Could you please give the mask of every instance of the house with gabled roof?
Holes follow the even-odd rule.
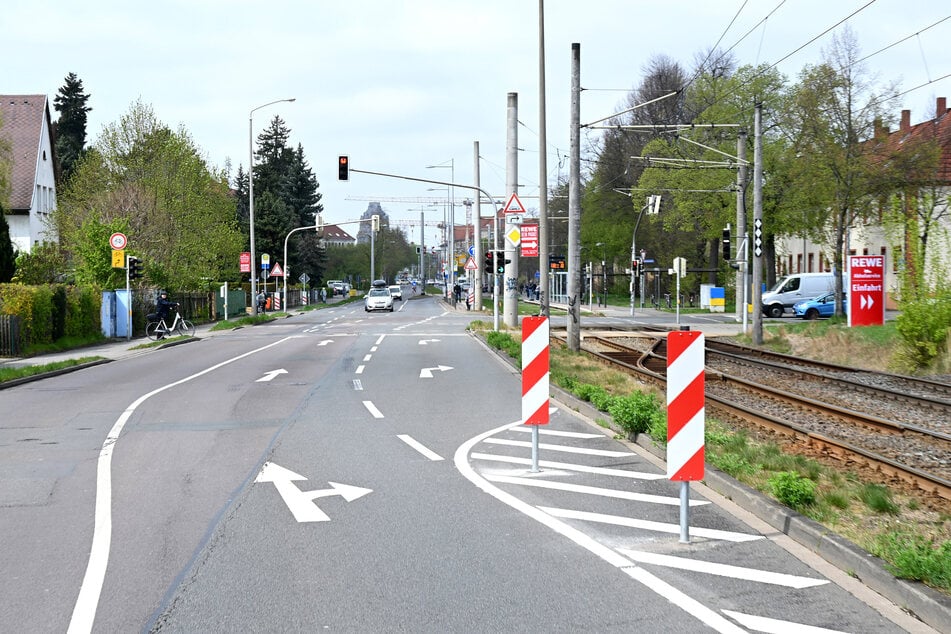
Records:
[[[902,110],[898,129],[893,131],[877,122],[873,142],[886,146],[893,152],[901,152],[903,148],[914,148],[916,141],[934,141],[940,146],[940,156],[936,171],[932,178],[934,190],[930,200],[924,200],[923,192],[902,192],[906,213],[914,214],[916,205],[931,205],[935,208],[928,213],[937,220],[929,235],[926,268],[943,271],[951,270],[951,110],[948,106],[946,97],[937,97],[934,118],[912,125],[910,110]],[[882,215],[864,220],[850,227],[848,237],[848,255],[886,255],[886,300],[889,308],[897,308],[896,297],[902,268],[910,265],[905,258],[908,236],[889,235],[882,223]],[[777,240],[777,274],[832,271],[831,257],[826,246],[814,242],[804,236],[787,236]]]
[[[9,199],[4,202],[5,217],[9,226],[11,239],[19,253],[29,253],[34,246],[42,242],[57,241],[57,236],[52,234],[51,213],[56,207],[56,186],[59,173],[59,165],[56,159],[49,100],[46,95],[0,95],[0,135],[10,147],[12,164],[10,172],[11,187]]]

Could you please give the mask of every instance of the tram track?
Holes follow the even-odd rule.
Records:
[[[734,420],[795,440],[805,454],[829,457],[839,462],[853,463],[879,473],[885,481],[899,481],[947,504],[951,499],[951,438],[947,422],[951,404],[944,396],[947,385],[926,381],[917,386],[918,378],[870,373],[828,364],[814,364],[788,355],[730,350],[730,345],[707,341],[706,397],[710,408]],[[610,338],[591,334],[582,341],[582,350],[608,364],[663,386],[666,382],[666,337],[646,332],[640,337]]]

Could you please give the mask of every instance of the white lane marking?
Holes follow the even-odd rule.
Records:
[[[366,354],[364,358],[363,359],[364,362],[367,362],[371,360],[372,356],[372,354]]]
[[[362,381],[358,379],[354,379],[352,382],[354,390],[357,391],[361,391],[363,390]]]
[[[496,475],[485,475],[485,479],[492,482],[511,484],[540,488],[544,488],[621,499],[674,506],[680,506],[680,497],[673,497],[639,493],[627,491],[582,485],[519,477]],[[705,500],[690,500],[688,505],[692,507],[711,503]]]
[[[632,456],[637,455],[631,452],[621,451],[601,450],[579,447],[573,447],[543,443],[539,443],[539,448],[544,449],[569,453],[574,453],[598,456],[617,457]],[[530,447],[531,443],[527,441],[518,441],[493,438],[489,438],[483,441],[489,444],[497,444],[509,446],[526,447]]]
[[[386,336],[385,334],[381,334],[379,338],[376,341],[374,345],[380,345],[383,341]]]
[[[594,433],[572,432],[567,431],[547,430],[539,426],[539,434],[542,435],[583,439],[588,439],[607,438],[604,434]],[[521,426],[511,430],[513,431],[527,433],[531,433],[532,429],[527,426]],[[556,408],[550,408],[550,411]]]
[[[666,555],[619,548],[619,552],[637,562],[739,579],[800,589],[828,584],[829,580],[810,578],[768,571]]]
[[[92,630],[107,567],[111,543],[112,519],[112,486],[111,461],[113,452],[126,423],[138,407],[152,396],[202,376],[227,365],[295,338],[297,336],[289,336],[275,342],[224,361],[189,376],[156,389],[141,396],[130,404],[117,419],[102,445],[97,462],[96,495],[94,518],[94,530],[87,567],[68,627],[68,633],[84,633]]]
[[[752,630],[769,634],[846,634],[846,632],[792,622],[741,613],[724,609],[723,612],[744,626]]]
[[[358,375],[363,373],[365,367],[366,366],[361,364],[361,365],[358,366],[355,371],[355,374],[359,374]]]
[[[553,461],[539,460],[538,465],[543,467],[618,477],[647,480],[667,479],[665,474],[657,474],[583,465]],[[470,458],[477,460],[495,461],[516,464],[531,464],[531,459],[519,457],[480,453],[473,453]]]
[[[679,534],[680,530],[679,524],[641,520],[628,517],[549,507],[539,507],[544,511],[556,517],[564,519],[574,519],[608,524],[658,532],[674,534]],[[691,536],[720,540],[738,543],[766,539],[761,535],[747,534],[729,531],[702,528],[691,526],[690,531]]]
[[[649,589],[717,631],[732,634],[749,634],[720,615],[636,565],[612,549],[598,542],[593,538],[493,485],[474,471],[468,460],[469,453],[475,445],[494,435],[522,424],[520,420],[488,431],[465,442],[455,451],[454,462],[458,471],[480,489],[504,503],[579,545],[620,570]]]
[[[321,341],[317,344],[319,348],[327,345],[334,342],[333,341],[332,339],[326,339]]]
[[[397,436],[399,438],[408,445],[430,460],[435,461],[440,461],[445,459],[429,449],[408,435],[402,434]]]
[[[374,353],[378,350],[378,346],[375,345],[370,348],[370,352],[373,353]]]
[[[748,634],[746,630],[742,629],[687,594],[648,572],[644,569],[636,566],[632,566],[622,569],[626,574],[704,623],[719,632],[734,634]]]
[[[363,401],[363,403],[366,408],[371,414],[375,418],[380,419],[384,418],[383,414],[380,411],[371,401]]]

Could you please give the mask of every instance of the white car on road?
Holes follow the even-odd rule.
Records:
[[[388,288],[372,288],[365,297],[365,311],[368,312],[376,310],[393,311],[393,299]]]

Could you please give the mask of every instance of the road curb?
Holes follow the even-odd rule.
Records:
[[[858,579],[865,585],[929,626],[943,632],[951,632],[951,599],[922,583],[898,579],[885,566],[885,562],[818,523],[772,500],[756,490],[707,464],[705,470],[704,484],[762,520],[844,572]],[[554,400],[592,421],[604,421],[609,428],[622,435],[626,433],[613,421],[612,417],[557,386],[550,385],[550,395]],[[645,434],[637,434],[633,442],[661,460],[666,460],[666,451]],[[514,360],[507,354],[488,345],[479,333],[472,333],[484,346],[518,370]]]

